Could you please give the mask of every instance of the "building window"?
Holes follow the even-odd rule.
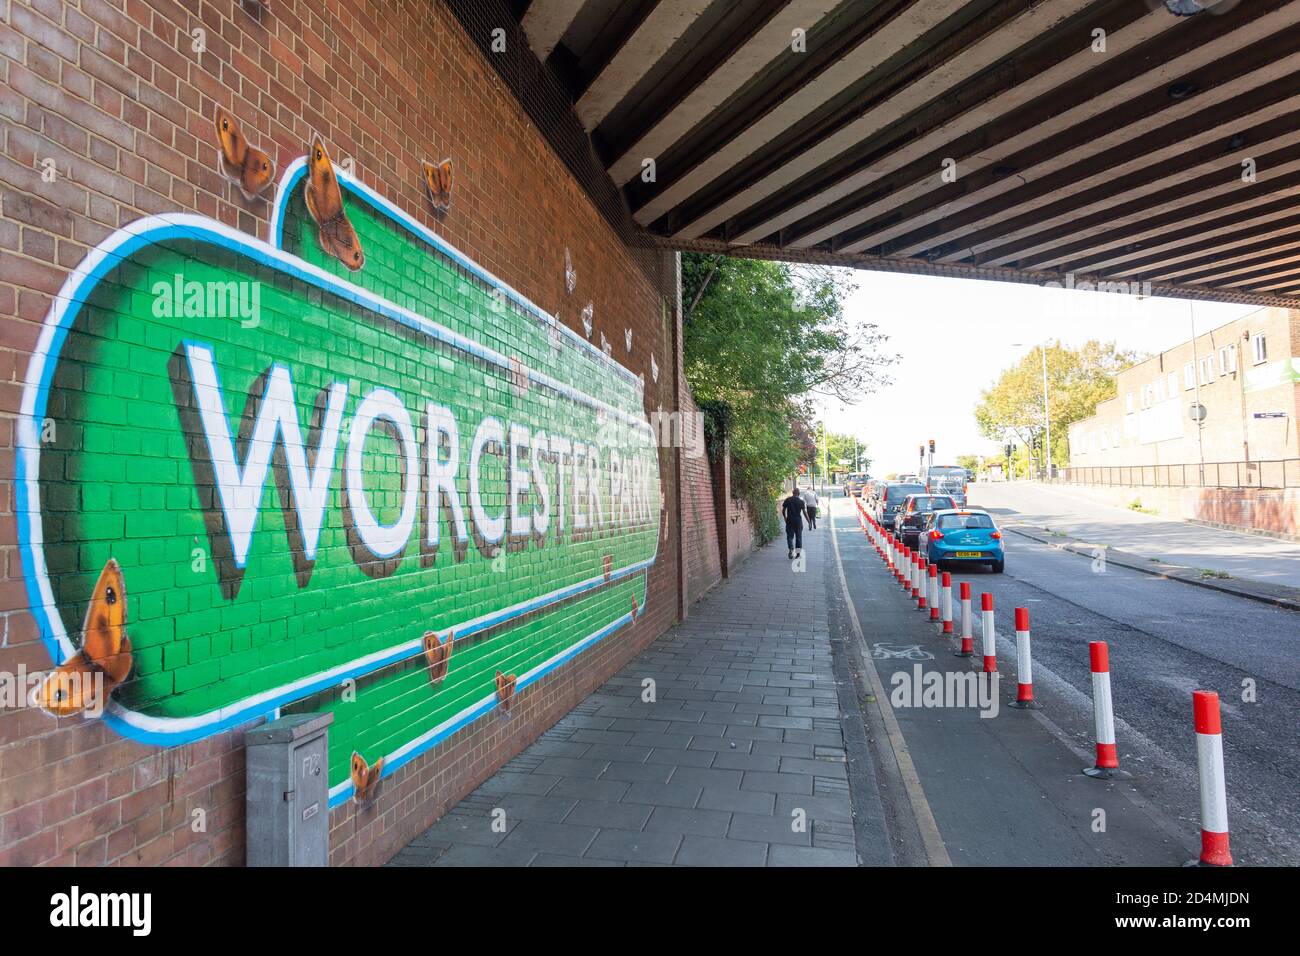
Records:
[[[1219,374],[1222,376],[1231,374],[1237,372],[1236,349],[1236,345],[1228,345],[1219,349]]]
[[[1253,351],[1255,364],[1261,364],[1267,361],[1267,348],[1266,337],[1264,333],[1259,333],[1253,336]]]
[[[1193,363],[1189,362],[1184,366],[1184,386],[1185,390],[1193,390],[1196,384],[1195,379],[1195,368]]]
[[[1201,385],[1210,385],[1214,378],[1214,359],[1212,354],[1199,359],[1199,381]]]
[[[1126,402],[1126,412],[1131,415],[1134,411],[1134,397],[1132,391],[1126,394],[1125,404]]]

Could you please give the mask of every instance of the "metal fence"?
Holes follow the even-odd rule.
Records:
[[[1199,463],[1167,465],[1079,467],[1060,468],[1054,481],[1061,483],[1116,486],[1161,487],[1300,488],[1300,458],[1270,461]]]

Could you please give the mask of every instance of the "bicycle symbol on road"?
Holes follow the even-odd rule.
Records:
[[[934,660],[934,655],[917,645],[895,645],[876,642],[873,646],[873,658],[880,659],[900,659],[917,661]]]

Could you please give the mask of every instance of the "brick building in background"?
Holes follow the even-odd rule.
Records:
[[[1200,463],[1280,461],[1300,457],[1295,421],[1300,404],[1300,313],[1278,309],[1261,309],[1118,372],[1116,397],[1097,405],[1096,415],[1070,425],[1070,467],[1196,465]],[[1199,425],[1190,412],[1198,401],[1206,410],[1205,418]]]
[[[564,143],[566,119],[539,130],[538,102],[517,99],[524,38],[507,36],[512,66],[493,64],[442,2],[256,4],[237,0],[10,0],[0,31],[0,344],[5,396],[0,413],[0,547],[5,551],[0,672],[33,674],[92,654],[87,607],[101,606],[108,567],[121,567],[133,659],[106,717],[52,716],[19,700],[0,710],[0,864],[242,863],[244,856],[244,732],[276,711],[247,702],[273,686],[276,709],[331,709],[331,862],[371,865],[385,860],[667,628],[751,546],[717,464],[662,445],[624,473],[556,396],[636,422],[695,410],[681,373],[679,268],[674,254],[635,245],[625,211]],[[248,550],[222,555],[241,510],[227,500],[253,469],[250,430],[287,377],[319,383],[323,419],[312,419],[311,396],[293,392],[309,449],[332,427],[345,444],[356,403],[331,425],[328,383],[347,388],[348,402],[428,384],[468,425],[544,406],[553,430],[579,429],[566,446],[518,443],[508,420],[496,441],[461,435],[510,495],[455,478],[475,530],[454,553],[406,512],[413,501],[449,541],[457,529],[448,494],[419,495],[453,446],[420,452],[429,471],[401,470],[431,434],[424,404],[371,412],[381,427],[355,436],[359,493],[339,474],[325,489],[323,526],[308,534],[309,476],[289,455],[289,403],[278,408]],[[376,648],[387,639],[370,624],[412,594],[409,634],[418,643],[425,613],[494,621],[453,655],[450,674],[432,688],[419,650],[378,668],[352,660],[349,641]],[[559,504],[540,498],[540,469],[612,497],[570,500],[609,533],[515,535],[516,523]],[[213,332],[212,315],[177,312],[194,275],[206,289],[256,289],[266,313]],[[584,604],[531,604],[514,632],[505,606],[581,561],[594,562]],[[315,136],[329,149],[354,231],[349,239],[308,159]],[[274,182],[259,181],[259,154],[237,147],[223,165],[218,107],[274,167]],[[492,668],[518,668],[521,682],[509,722],[493,715]],[[348,750],[388,764],[367,801],[349,783]],[[433,206],[421,163],[452,159],[451,206]],[[412,523],[433,554],[411,544],[384,555],[373,542]],[[228,415],[234,471],[192,439],[221,432]],[[620,520],[645,550],[622,578]],[[330,682],[356,680],[362,709],[349,712]],[[497,515],[510,536],[502,549],[478,535]],[[564,644],[587,617],[606,623],[582,644]],[[214,356],[222,376],[203,387],[203,355]],[[148,225],[151,248],[140,251],[129,229]],[[222,340],[206,352],[175,332]],[[392,466],[363,465],[378,443]],[[359,236],[366,262],[344,261]],[[308,184],[318,186],[316,208],[303,205]],[[534,464],[517,478],[516,452]],[[358,517],[357,494],[375,507]],[[183,698],[203,712],[179,714]]]
[[[1269,307],[1256,311],[1124,369],[1116,377],[1116,397],[1098,404],[1095,415],[1070,425],[1070,466],[1062,476],[1065,481],[1082,485],[1144,490],[1143,503],[1164,504],[1162,510],[1219,525],[1293,535],[1300,532],[1300,441],[1297,437],[1297,418],[1300,413],[1300,312]],[[1204,418],[1195,417],[1199,405]]]

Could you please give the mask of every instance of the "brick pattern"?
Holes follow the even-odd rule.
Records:
[[[1266,307],[1206,332],[1116,374],[1116,397],[1098,404],[1094,415],[1069,425],[1070,463],[1074,468],[1147,466],[1225,462],[1292,460],[1300,456],[1300,441],[1292,424],[1300,407],[1300,385],[1289,375],[1279,374],[1279,364],[1291,365],[1300,355],[1300,312]],[[1253,339],[1261,334],[1267,344],[1267,362],[1256,362]],[[1196,400],[1206,407],[1207,417],[1199,428],[1188,412]],[[1287,418],[1255,419],[1255,413],[1286,412]]]
[[[246,199],[217,172],[213,117],[218,104],[233,111],[253,145],[270,153],[279,170],[305,152],[314,133],[331,145],[336,162],[352,159],[356,176],[577,331],[581,304],[594,303],[595,329],[621,348],[626,328],[638,345],[622,362],[646,377],[646,410],[673,409],[678,385],[663,304],[674,300],[672,258],[662,255],[659,271],[639,269],[441,3],[421,0],[287,0],[265,5],[229,0],[193,4],[161,0],[0,0],[0,322],[0,548],[4,555],[0,671],[39,670],[50,663],[26,604],[13,512],[13,417],[20,407],[21,383],[41,325],[67,272],[114,229],[148,213],[195,212],[257,237],[266,237],[268,202]],[[18,709],[0,711],[0,864],[240,864],[244,856],[242,728],[167,751],[121,739],[101,723]],[[519,700],[511,722],[478,721],[385,780],[380,798],[363,811],[346,804],[331,813],[332,863],[367,864],[382,862],[673,623],[678,605],[677,541],[687,540],[688,596],[697,596],[717,577],[718,557],[707,460],[686,467],[688,500],[681,509],[672,452],[661,451],[660,474],[666,502],[659,560],[650,573],[648,604],[638,622],[546,677]],[[446,156],[457,164],[452,211],[435,220],[425,197],[419,162]],[[568,246],[580,276],[576,296],[564,291],[563,251]],[[656,383],[649,368],[652,349],[661,373]]]
[[[696,454],[684,454],[682,462],[682,546],[685,569],[687,605],[693,603],[722,579],[723,573],[718,544],[718,525],[714,502],[714,476],[708,454],[701,452]],[[697,406],[687,392],[682,408],[683,444],[688,448],[702,449],[704,441]]]

